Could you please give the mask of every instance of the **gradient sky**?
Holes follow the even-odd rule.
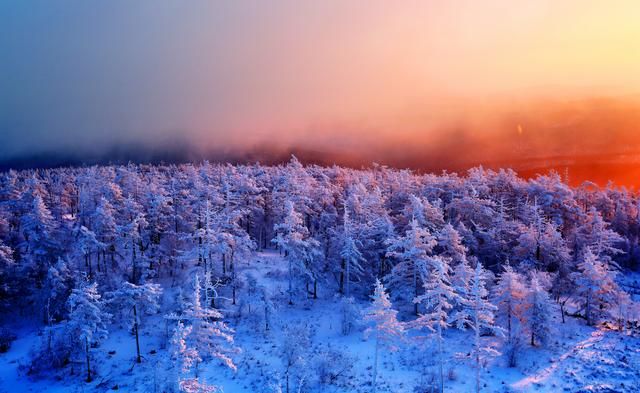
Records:
[[[416,139],[421,147],[441,143],[443,139],[488,133],[496,127],[519,133],[536,132],[535,115],[553,113],[555,122],[572,121],[576,104],[604,97],[615,100],[613,116],[634,139],[638,116],[629,121],[629,113],[636,113],[640,83],[640,0],[436,1],[362,1],[358,0],[288,1],[96,1],[0,0],[0,157],[69,149],[100,149],[117,143],[185,140],[200,147],[253,146],[267,140],[275,144],[305,144],[316,147],[333,145],[339,139],[347,151],[368,143],[380,150],[382,141],[391,141],[398,149]]]

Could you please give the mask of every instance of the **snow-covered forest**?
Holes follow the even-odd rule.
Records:
[[[337,167],[304,166],[294,158],[281,166],[203,164],[104,166],[4,172],[0,181],[0,392],[40,391],[237,392],[637,392],[640,385],[640,195],[623,188],[590,184],[570,188],[564,175],[552,174],[524,180],[510,170],[492,171],[477,167],[464,174],[421,174],[377,165],[360,170]]]

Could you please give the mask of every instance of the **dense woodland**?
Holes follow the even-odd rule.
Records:
[[[267,331],[274,308],[309,304],[322,295],[340,298],[343,334],[349,334],[356,319],[369,326],[365,333],[377,341],[372,387],[375,391],[378,351],[395,351],[400,342],[426,335],[433,344],[434,358],[441,354],[446,329],[470,330],[475,346],[469,358],[477,367],[478,390],[483,359],[503,353],[515,366],[521,346],[546,346],[552,332],[550,313],[594,327],[606,323],[611,329],[628,330],[639,312],[621,278],[640,267],[640,198],[635,192],[612,186],[602,188],[590,183],[573,189],[562,175],[552,174],[524,180],[511,170],[492,171],[474,167],[465,174],[421,174],[379,166],[358,170],[339,167],[304,166],[294,158],[284,166],[210,164],[101,166],[4,172],[0,176],[0,310],[2,319],[26,318],[42,327],[42,345],[32,355],[28,373],[45,377],[48,367],[64,369],[71,361],[83,364],[83,379],[94,379],[93,355],[115,320],[128,320],[138,349],[138,331],[150,315],[162,314],[167,326],[167,354],[179,365],[174,388],[187,392],[212,391],[198,376],[199,365],[214,358],[234,369],[234,331],[225,320],[223,309],[253,306]],[[252,276],[238,274],[238,266],[247,263],[256,252],[268,249],[278,252],[287,263],[287,294],[271,298]],[[288,388],[288,368],[300,340],[283,349]],[[480,337],[497,337],[505,344],[496,349]],[[1,341],[8,348],[13,333],[4,328]],[[360,313],[356,305],[370,299],[370,307]],[[288,331],[287,336],[304,340],[304,334]],[[444,383],[442,366],[437,379],[440,391]],[[169,292],[173,301],[162,303]],[[135,362],[143,362],[139,350]]]

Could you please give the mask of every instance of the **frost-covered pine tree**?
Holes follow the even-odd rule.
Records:
[[[246,313],[247,316],[251,318],[259,309],[260,299],[260,287],[258,283],[257,279],[255,275],[251,273],[246,273],[244,281],[245,283],[244,287],[245,287],[244,293],[240,297],[240,314]]]
[[[498,319],[506,330],[507,349],[509,360],[509,367],[515,367],[517,359],[517,353],[521,344],[520,339],[520,328],[522,324],[524,316],[524,302],[527,291],[525,286],[523,277],[510,266],[506,265],[504,272],[500,276],[498,282],[494,288],[494,301],[498,308],[497,313]]]
[[[200,293],[201,289],[199,276],[195,275],[194,290],[192,302],[184,313],[181,318],[190,322],[192,330],[190,334],[190,341],[204,361],[213,358],[217,358],[225,365],[235,371],[236,367],[230,356],[236,350],[232,347],[234,331],[222,320],[222,315],[218,310],[209,308],[201,304],[201,300]],[[195,375],[198,376],[199,368],[199,362],[195,362]]]
[[[426,263],[421,268],[421,277],[424,293],[414,299],[414,303],[423,305],[424,312],[420,314],[416,320],[412,322],[412,326],[417,329],[426,329],[432,334],[437,346],[437,358],[439,369],[439,392],[444,392],[444,370],[443,347],[444,341],[443,332],[449,325],[449,313],[452,308],[454,303],[460,301],[451,284],[450,275],[450,268],[448,259],[439,255],[427,257]]]
[[[450,261],[452,266],[456,266],[466,260],[466,256],[468,251],[467,247],[464,246],[462,237],[456,229],[448,222],[437,234],[437,248],[440,255],[447,257]]]
[[[125,281],[118,290],[109,294],[109,301],[118,311],[126,313],[131,313],[131,327],[135,337],[136,351],[136,361],[141,364],[141,357],[139,339],[139,330],[141,323],[141,318],[142,314],[149,314],[156,313],[159,309],[159,299],[162,293],[162,288],[157,284],[148,283],[141,285],[136,285]]]
[[[373,336],[375,340],[375,345],[374,360],[372,382],[372,392],[375,393],[377,389],[377,383],[378,353],[381,346],[391,352],[397,351],[401,342],[404,340],[405,330],[404,326],[397,318],[397,311],[393,309],[390,299],[382,283],[377,278],[374,289],[374,293],[371,297],[373,303],[364,311],[364,321],[372,325],[365,330],[365,336],[369,337]]]
[[[471,299],[472,295],[471,290],[471,280],[474,274],[467,257],[467,249],[462,242],[462,238],[459,233],[449,222],[437,234],[439,256],[446,258],[452,269],[451,284],[457,297],[454,300],[452,312],[450,318],[450,322],[458,328],[464,329],[469,317],[466,305]]]
[[[184,392],[199,392],[194,389],[200,385],[199,379],[190,375],[192,368],[198,363],[202,361],[196,349],[187,345],[187,338],[190,334],[192,330],[192,326],[186,326],[179,320],[171,339],[171,350],[172,360],[179,365],[179,370],[176,377],[177,386],[179,391]]]
[[[292,379],[297,382],[298,392],[302,391],[306,374],[305,366],[307,366],[311,352],[312,340],[312,331],[308,323],[295,323],[284,328],[284,332],[280,346],[280,355],[283,362],[285,378],[285,393],[289,393],[293,384]]]
[[[73,236],[75,240],[74,254],[76,254],[77,259],[81,260],[82,262],[78,268],[84,265],[88,278],[92,279],[94,275],[93,268],[92,256],[97,254],[105,248],[105,244],[101,243],[97,238],[94,232],[83,226],[81,226],[75,229]]]
[[[288,285],[289,305],[293,304],[293,282],[295,274],[310,276],[308,264],[313,262],[319,251],[319,245],[318,241],[310,237],[308,229],[304,224],[303,216],[295,210],[295,206],[291,200],[287,200],[285,203],[283,222],[275,225],[274,229],[278,235],[271,241],[279,246],[285,254],[285,257],[288,262]]]
[[[97,288],[97,283],[93,283],[73,289],[67,303],[70,310],[68,321],[66,325],[67,333],[76,344],[75,348],[80,349],[85,352],[87,371],[87,382],[91,382],[92,378],[90,360],[90,349],[94,343],[98,343],[107,337],[108,333],[105,325],[111,316],[103,310],[103,303]]]
[[[428,260],[436,244],[435,238],[425,229],[420,227],[416,219],[410,221],[410,227],[403,236],[388,240],[388,249],[387,256],[393,258],[397,261],[390,273],[386,278],[392,288],[398,292],[412,299],[417,298],[419,294],[421,270]],[[414,313],[418,316],[418,303],[414,302]]]
[[[111,203],[108,199],[101,197],[96,209],[91,218],[93,225],[92,227],[100,240],[105,243],[112,244],[117,234],[117,225],[115,219],[115,211]]]
[[[626,326],[628,321],[632,319],[632,315],[633,309],[638,307],[640,305],[634,302],[630,295],[626,292],[622,290],[618,290],[615,299],[615,306],[611,313],[612,317],[617,321],[618,325],[618,330],[621,332],[625,332]]]
[[[350,287],[352,274],[356,277],[362,275],[363,271],[362,266],[359,264],[365,260],[359,250],[359,246],[353,235],[348,210],[345,205],[342,247],[340,254],[344,262],[344,266],[345,278],[344,282],[345,286],[345,295],[348,299],[350,296]]]
[[[527,324],[530,335],[530,342],[532,346],[536,346],[536,340],[541,343],[545,343],[549,338],[551,327],[551,309],[552,305],[547,291],[542,285],[535,272],[532,272],[530,281],[525,300],[525,309],[524,318]]]
[[[466,306],[468,310],[469,320],[468,324],[473,331],[474,335],[474,342],[471,354],[475,367],[475,371],[476,393],[479,393],[481,389],[481,371],[484,363],[487,358],[498,356],[499,352],[489,345],[483,345],[481,338],[481,333],[485,331],[490,331],[497,335],[502,335],[502,329],[496,326],[495,321],[495,314],[497,307],[490,302],[488,298],[488,292],[485,286],[487,279],[487,273],[479,262],[476,262],[474,273],[470,281],[471,295]]]
[[[33,199],[30,207],[20,220],[21,231],[24,241],[20,246],[22,258],[22,264],[26,270],[26,274],[32,276],[35,282],[35,287],[41,287],[49,267],[51,263],[56,261],[54,254],[60,245],[54,235],[56,228],[56,224],[50,211],[40,195],[36,195]]]
[[[115,268],[116,244],[118,229],[115,218],[115,210],[109,200],[103,197],[102,196],[93,215],[92,213],[91,219],[93,224],[92,228],[97,238],[104,246],[101,248],[102,252],[102,261],[104,268],[106,274],[107,271],[107,266],[106,259],[108,254],[111,266]]]
[[[56,320],[62,319],[65,313],[64,306],[73,287],[73,277],[65,260],[60,257],[55,265],[50,267],[47,276],[46,284],[44,290],[46,299],[45,304],[45,320],[48,326]]]
[[[245,275],[245,288],[244,292],[241,296],[240,307],[240,313],[246,315],[248,321],[258,327],[262,327],[264,332],[269,331],[272,317],[275,309],[274,305],[270,298],[268,289],[264,285],[260,285],[255,275],[251,273]]]
[[[141,207],[133,198],[130,197],[125,200],[125,206],[123,214],[124,225],[120,226],[119,230],[122,244],[125,249],[124,252],[130,255],[130,266],[131,272],[130,281],[135,284],[139,284],[142,268],[144,246],[143,241],[143,231],[148,225]]]
[[[460,329],[465,329],[471,317],[469,313],[468,304],[472,301],[474,297],[472,289],[472,281],[474,274],[474,270],[471,268],[469,260],[465,259],[453,267],[453,273],[451,279],[451,284],[456,295],[456,296],[453,300],[453,306],[449,321],[453,325]],[[471,259],[477,264],[481,263],[474,258]]]
[[[369,265],[364,269],[371,272],[371,275],[377,277],[383,277],[389,273],[392,265],[387,258],[388,245],[387,241],[395,236],[394,227],[389,210],[387,208],[385,198],[382,194],[380,188],[376,186],[371,190],[362,189],[360,199],[362,199],[359,214],[355,214],[357,210],[352,209],[353,217],[352,221],[354,230],[362,244],[361,252]]]
[[[238,278],[236,265],[238,260],[242,260],[243,256],[246,260],[250,254],[256,247],[254,242],[249,237],[247,233],[243,230],[236,228],[237,230],[232,232],[232,241],[230,245],[230,280],[230,284],[232,288],[232,304],[236,305],[236,298],[237,290],[240,284],[240,280]]]
[[[263,313],[265,332],[269,331],[271,327],[272,319],[276,309],[275,305],[271,299],[269,292],[265,287],[260,287],[260,305],[262,309]]]
[[[573,273],[572,277],[576,285],[576,291],[580,307],[583,312],[588,325],[591,326],[601,318],[606,311],[615,304],[616,294],[619,290],[618,286],[615,281],[615,271],[609,269],[608,265],[604,262],[587,247],[582,260],[577,266],[578,271]]]
[[[3,241],[0,238],[0,267],[3,272],[7,270],[9,266],[13,265],[14,261],[13,254],[13,250],[9,246],[5,245]]]
[[[619,246],[623,243],[623,238],[616,232],[610,228],[610,224],[603,219],[602,215],[595,206],[592,206],[588,213],[585,221],[576,229],[575,236],[575,246],[574,256],[579,256],[587,253],[587,248],[600,260],[606,263],[611,263],[613,257],[623,253]]]
[[[427,198],[421,197],[411,194],[408,201],[405,206],[402,213],[404,219],[407,224],[414,218],[417,220],[420,226],[426,228],[430,231],[435,232],[439,230],[444,224],[443,214],[442,210],[438,204],[432,204]]]
[[[341,318],[341,332],[344,336],[350,334],[357,322],[360,317],[360,309],[358,305],[353,297],[343,297],[339,303]]]
[[[427,223],[427,219],[425,215],[425,208],[423,203],[423,199],[415,195],[410,194],[407,202],[403,209],[402,214],[406,224],[410,223],[413,219],[417,220],[420,225],[424,227]]]
[[[5,244],[0,237],[0,282],[4,283],[0,287],[0,298],[5,299],[13,295],[18,285],[17,280],[11,280],[12,274],[16,267],[16,264],[13,255],[13,249]],[[0,225],[2,222],[2,218],[0,215]]]

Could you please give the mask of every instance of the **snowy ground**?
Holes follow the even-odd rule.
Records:
[[[547,350],[525,345],[517,368],[505,368],[505,358],[493,359],[483,377],[486,392],[640,392],[640,338],[609,331],[588,328],[569,317],[566,324],[561,324]],[[243,352],[234,358],[239,370],[235,373],[214,362],[205,365],[203,372],[207,382],[222,385],[227,393],[256,393],[277,391],[277,384],[283,382],[282,363],[278,352],[283,326],[300,321],[309,323],[314,331],[312,348],[308,351],[318,354],[329,347],[346,352],[353,367],[343,374],[336,385],[314,386],[314,391],[329,392],[370,392],[374,344],[363,339],[362,328],[345,337],[341,334],[340,315],[336,297],[322,293],[317,301],[299,302],[291,307],[280,301],[270,332],[265,333],[261,323],[250,323],[245,318],[234,316],[236,310],[230,307],[227,311],[229,322],[236,330],[236,344]],[[93,391],[162,392],[170,385],[175,371],[164,342],[165,323],[160,315],[148,320],[142,332],[141,345],[144,356],[142,365],[134,362],[134,340],[123,323],[112,326],[110,338],[94,351],[98,375],[93,383],[83,383],[83,364],[73,365],[60,374],[36,381],[25,375],[20,366],[26,364],[30,348],[38,342],[39,338],[34,328],[22,325],[19,336],[8,353],[0,355],[0,392],[84,392]],[[431,373],[417,359],[428,361],[432,358],[429,349],[406,349],[391,355],[383,352],[380,363],[378,392],[413,392],[416,385]],[[471,342],[470,333],[451,330],[447,333],[447,347],[450,361],[445,367],[447,392],[474,392],[474,373],[470,365],[456,358],[455,354],[469,352]],[[251,270],[274,295],[284,295],[287,282],[277,271],[285,271],[284,261],[275,253],[259,253],[252,263],[241,267],[242,273]],[[312,370],[315,363],[309,362],[305,367]]]

